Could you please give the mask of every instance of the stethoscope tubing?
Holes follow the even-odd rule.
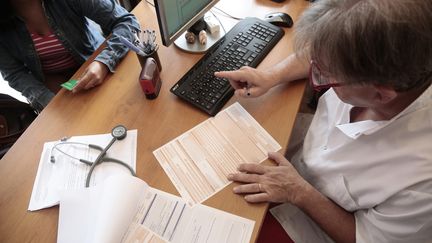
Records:
[[[134,177],[136,174],[132,167],[124,162],[120,160],[114,158],[106,157],[105,156],[108,150],[113,144],[117,139],[118,138],[113,137],[109,144],[104,148],[94,144],[89,144],[78,142],[62,142],[55,145],[51,148],[51,157],[52,155],[51,162],[55,164],[55,160],[53,158],[52,154],[54,150],[56,150],[65,155],[69,157],[79,161],[89,166],[91,166],[89,171],[86,177],[86,187],[89,187],[91,176],[94,170],[97,165],[103,162],[111,162],[116,163],[122,165],[128,169]],[[61,145],[66,145],[66,144],[70,145],[73,144],[87,146],[94,149],[101,151],[100,153],[94,162],[88,161],[90,160],[80,159],[61,150],[61,149],[57,147]]]

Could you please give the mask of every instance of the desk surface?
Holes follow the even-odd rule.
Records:
[[[141,90],[138,81],[140,66],[135,53],[129,53],[118,66],[115,74],[109,76],[102,86],[75,95],[62,89],[49,105],[32,124],[0,162],[0,242],[55,242],[57,236],[58,206],[33,212],[27,210],[44,142],[57,140],[64,136],[85,135],[107,133],[117,124],[123,124],[129,129],[138,129],[137,175],[151,186],[178,195],[176,190],[153,155],[154,150],[208,118],[207,115],[181,101],[168,91],[172,86],[202,55],[183,53],[174,46],[167,47],[161,46],[159,53],[163,68],[161,75],[163,81],[161,93],[156,100],[147,100]],[[264,96],[254,99],[244,99],[233,97],[226,106],[238,101],[285,149],[304,90],[304,82],[296,82],[288,85],[277,87]],[[254,16],[259,17],[271,12],[282,11],[289,13],[295,21],[303,10],[308,6],[308,2],[303,0],[291,0],[281,4],[265,0],[222,0],[217,6],[232,15],[238,17]],[[240,196],[232,194],[232,184],[208,200],[204,204],[257,221],[256,222],[251,242],[255,242],[268,204],[247,204]],[[269,67],[283,59],[292,51],[293,29],[285,29],[286,34],[259,66],[259,68]],[[147,2],[143,1],[133,11],[140,21],[142,28],[152,28],[158,30],[155,11]],[[233,21],[214,12],[225,23]],[[75,76],[83,70],[84,64]]]

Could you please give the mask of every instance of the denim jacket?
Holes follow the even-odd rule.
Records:
[[[82,64],[105,40],[99,30],[86,19],[90,19],[100,25],[103,32],[107,37],[110,33],[105,49],[94,59],[103,63],[113,72],[116,65],[127,52],[127,47],[121,44],[119,36],[123,36],[130,40],[133,39],[130,29],[139,30],[140,26],[135,17],[124,9],[113,0],[42,0],[44,10],[51,28],[55,34],[74,58],[77,63]],[[40,60],[36,51],[31,37],[24,22],[18,17],[14,17],[13,22],[15,27],[0,34],[0,70],[2,75],[11,87],[21,92],[35,109],[42,110],[55,95],[44,84],[44,77]]]

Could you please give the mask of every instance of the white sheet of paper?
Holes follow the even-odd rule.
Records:
[[[33,188],[28,210],[32,211],[53,206],[58,204],[60,195],[65,190],[69,191],[85,187],[85,180],[90,167],[76,160],[64,155],[57,150],[51,148],[60,141],[45,142]],[[136,171],[137,130],[131,130],[127,132],[127,137],[114,143],[108,151],[106,156],[118,159],[128,164]],[[126,173],[131,174],[129,170],[123,166],[115,163],[102,163],[95,168],[90,181],[90,186],[93,186],[102,181],[109,176],[121,173]],[[81,159],[86,159],[94,162],[100,151],[92,149],[82,145],[74,145],[67,144],[59,146],[60,149],[68,154]],[[78,136],[69,138],[66,142],[79,142],[87,144],[93,144],[101,146],[103,148],[110,142],[112,138],[111,134],[98,134],[100,135]],[[51,156],[55,156],[55,164],[50,161]]]
[[[219,191],[228,184],[227,175],[236,172],[239,164],[252,162],[259,163],[268,158],[268,152],[275,152],[282,148],[239,103],[235,103],[214,116],[216,117],[210,118],[166,144],[154,151],[153,153],[164,170],[167,174],[182,197],[191,205],[202,202]]]
[[[93,187],[80,189],[65,193],[61,197],[59,219],[58,236],[57,243],[73,243],[77,242],[86,243],[117,243],[121,240],[129,225],[132,221],[136,214],[141,196],[146,193],[150,189],[145,182],[135,177],[124,175],[117,175],[107,178],[104,182]]]
[[[148,187],[146,183],[135,177],[123,175],[118,175],[107,178],[104,183],[91,188],[86,188],[70,193],[66,193],[61,197],[59,218],[58,243],[67,243],[80,242],[84,243],[141,242],[161,243],[166,242],[180,243],[189,242],[201,242],[218,243],[222,242],[237,243],[249,242],[254,226],[254,221],[202,205],[189,206],[179,197]]]

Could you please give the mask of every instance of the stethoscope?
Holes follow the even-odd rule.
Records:
[[[91,166],[86,178],[86,187],[89,187],[90,179],[93,172],[96,166],[104,162],[112,162],[117,163],[124,166],[130,171],[133,176],[136,176],[135,172],[131,166],[127,164],[120,160],[114,158],[106,157],[105,156],[108,150],[113,144],[115,141],[124,139],[127,134],[127,130],[125,126],[121,125],[118,125],[113,128],[111,132],[112,138],[109,144],[104,148],[94,144],[89,144],[77,142],[66,142],[63,138],[60,143],[55,144],[51,149],[51,155],[50,159],[51,163],[55,163],[55,158],[53,155],[54,149],[65,155],[71,158],[79,161],[89,166]],[[87,146],[92,149],[101,151],[94,162],[87,160],[78,158],[67,153],[58,147],[63,145],[80,145]]]

